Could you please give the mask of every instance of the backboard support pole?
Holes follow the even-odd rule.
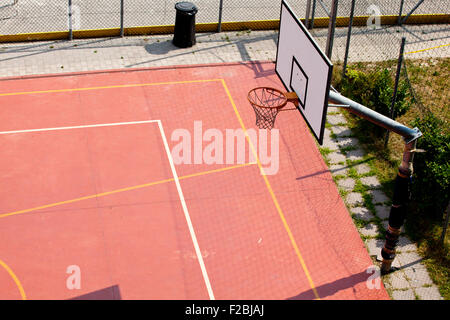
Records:
[[[395,181],[392,205],[390,211],[387,230],[385,236],[385,243],[381,251],[382,261],[381,270],[381,274],[386,274],[396,270],[391,267],[396,254],[396,248],[398,244],[402,226],[404,223],[407,211],[407,204],[409,200],[409,186],[413,171],[413,158],[416,147],[417,139],[405,144],[402,162],[398,169],[398,172]]]
[[[405,144],[402,163],[399,168],[395,183],[393,204],[389,216],[389,228],[386,234],[386,242],[382,250],[383,263],[382,273],[392,272],[391,265],[394,258],[400,229],[403,224],[406,214],[408,198],[408,191],[412,170],[413,153],[420,151],[416,149],[417,139],[423,135],[418,128],[412,129],[394,120],[339,94],[331,84],[333,65],[331,61],[334,32],[335,31],[338,0],[332,0],[331,16],[325,54],[307,29],[287,3],[283,0],[281,4],[280,21],[280,30],[278,35],[277,54],[275,70],[286,91],[296,93],[287,95],[276,88],[260,87],[250,90],[248,98],[252,106],[266,111],[259,119],[264,119],[270,108],[276,111],[269,114],[270,126],[273,127],[273,121],[280,110],[286,105],[287,101],[298,101],[297,109],[314,135],[320,145],[322,145],[325,130],[327,110],[328,107],[341,107],[356,115],[403,137]],[[278,105],[273,105],[272,98],[279,99],[283,94],[284,98]],[[308,25],[313,25],[314,9],[315,0],[313,0],[312,18]],[[264,94],[257,95],[257,90],[265,90]],[[259,127],[263,122],[258,122],[258,113],[256,123]]]
[[[405,139],[406,143],[413,141],[419,138],[422,134],[418,128],[412,129],[396,121],[377,112],[337,93],[330,89],[329,94],[329,100],[339,105],[344,105],[348,111],[353,113],[367,120],[392,132],[396,133],[400,135]]]

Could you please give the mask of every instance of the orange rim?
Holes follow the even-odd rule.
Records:
[[[288,99],[285,94],[281,91],[277,89],[270,87],[258,87],[249,91],[248,95],[248,99],[251,104],[255,107],[272,109],[272,108],[276,109],[280,109],[284,107],[287,103]],[[267,98],[264,93],[266,91],[271,91],[269,94],[277,93],[276,97],[281,99],[279,104],[273,105],[269,105],[268,102]],[[257,95],[258,90],[259,91],[263,91],[261,95]],[[255,102],[255,98],[259,100]]]

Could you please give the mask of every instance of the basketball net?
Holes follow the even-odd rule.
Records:
[[[258,87],[249,91],[248,95],[248,99],[254,110],[256,117],[256,125],[261,129],[272,129],[275,123],[276,117],[280,111],[295,110],[297,109],[286,109],[282,110],[288,102],[291,102],[298,107],[298,96],[293,92],[283,92],[277,89],[269,87]]]

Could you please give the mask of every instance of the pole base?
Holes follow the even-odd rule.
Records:
[[[383,260],[380,270],[381,275],[385,275],[396,271],[400,269],[396,267],[394,267],[392,265],[393,260]]]

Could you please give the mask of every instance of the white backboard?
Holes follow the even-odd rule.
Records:
[[[332,63],[321,50],[303,24],[296,16],[287,3],[283,0],[281,5],[280,24],[275,71],[281,80],[287,91],[296,93],[299,98],[299,104],[298,109],[321,145],[322,144],[326,118],[330,85],[332,72]]]

